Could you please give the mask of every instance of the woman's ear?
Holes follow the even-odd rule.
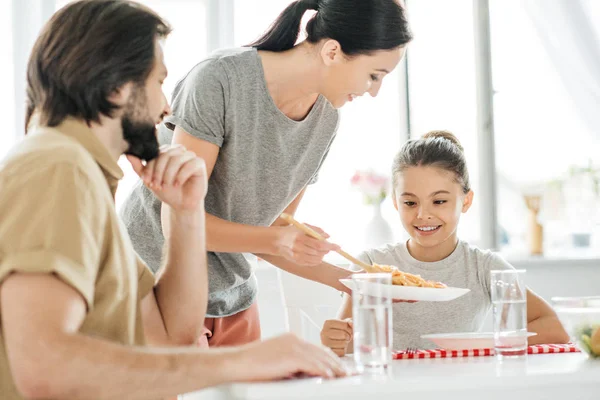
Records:
[[[474,193],[471,189],[465,196],[463,203],[462,209],[462,213],[466,213],[472,205]]]
[[[340,43],[337,40],[327,39],[323,45],[320,52],[321,57],[325,66],[330,66],[334,64],[338,63],[344,60],[344,55],[343,55]]]

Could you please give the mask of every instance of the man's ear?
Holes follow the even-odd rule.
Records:
[[[112,103],[117,105],[122,106],[126,104],[131,94],[133,86],[133,82],[129,82],[116,89],[108,96],[108,100]]]

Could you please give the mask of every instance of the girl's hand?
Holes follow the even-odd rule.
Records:
[[[345,355],[348,351],[348,344],[352,341],[353,333],[353,328],[352,319],[349,318],[344,320],[334,319],[325,321],[324,325],[321,332],[321,341],[324,346],[328,347],[337,355],[341,357]]]
[[[281,256],[299,265],[314,266],[321,264],[324,256],[329,252],[339,250],[339,246],[328,242],[315,239],[303,233],[292,225],[286,226],[276,226],[271,228],[277,230],[275,245],[275,255]],[[312,229],[327,238],[330,237],[322,229],[306,224]]]

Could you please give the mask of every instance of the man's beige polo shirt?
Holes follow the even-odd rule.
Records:
[[[34,127],[0,164],[0,285],[12,273],[52,273],[79,292],[87,304],[88,312],[80,329],[81,333],[127,345],[144,345],[144,337],[140,311],[140,300],[152,289],[154,282],[153,275],[136,254],[115,210],[114,197],[118,182],[123,173],[106,148],[84,122],[68,119],[56,128]],[[7,359],[2,327],[0,324],[0,397],[4,400],[20,399],[12,381]]]

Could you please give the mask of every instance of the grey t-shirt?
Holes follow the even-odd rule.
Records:
[[[513,269],[500,255],[487,250],[482,250],[460,240],[455,250],[446,259],[436,262],[421,262],[411,256],[405,243],[390,245],[382,248],[369,250],[360,254],[358,258],[365,262],[396,266],[402,271],[419,275],[428,280],[440,281],[451,287],[468,288],[470,292],[452,301],[441,302],[393,303],[393,346],[397,351],[412,347],[427,349],[436,348],[435,344],[419,336],[426,334],[443,333],[476,332],[480,330],[491,307],[490,278],[490,270]],[[360,269],[353,265],[354,270]]]
[[[338,111],[321,95],[305,119],[299,122],[290,119],[277,108],[268,91],[260,58],[256,50],[251,48],[220,50],[197,65],[176,85],[172,100],[173,112],[159,128],[159,143],[166,144],[171,142],[175,126],[179,126],[192,135],[221,147],[210,179],[205,204],[206,212],[228,221],[256,226],[269,226],[307,185],[314,182],[335,136],[339,118]],[[256,299],[257,285],[250,265],[243,254],[209,252],[209,297],[207,315],[213,317],[232,315],[249,307]],[[160,201],[139,181],[125,204],[121,213],[136,250],[153,271],[157,271],[160,266],[164,241],[160,218]]]

